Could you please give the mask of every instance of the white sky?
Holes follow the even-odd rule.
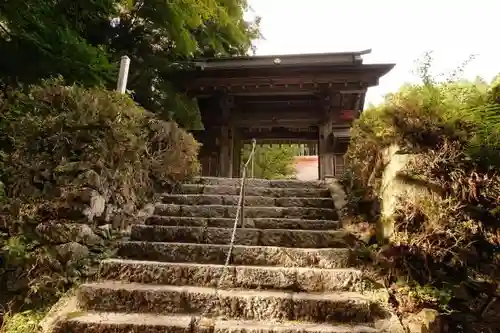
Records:
[[[265,39],[257,42],[257,55],[272,54],[358,51],[372,48],[372,54],[364,56],[365,63],[396,63],[396,67],[388,74],[382,78],[378,87],[371,88],[367,95],[367,103],[378,103],[386,93],[397,90],[403,83],[418,80],[414,73],[416,59],[420,58],[425,51],[434,51],[435,62],[434,71],[438,73],[452,71],[472,54],[477,54],[476,59],[466,68],[465,77],[472,78],[478,75],[489,80],[500,71],[500,36],[498,29],[500,22],[500,0],[347,0],[247,0],[257,16],[262,17],[261,30]]]

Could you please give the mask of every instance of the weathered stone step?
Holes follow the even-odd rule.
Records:
[[[214,325],[214,332],[221,333],[305,333],[376,333],[381,332],[371,327],[356,325],[335,325],[315,323],[297,322],[286,322],[256,321],[219,320],[217,320]]]
[[[299,293],[275,291],[240,290],[217,290],[213,288],[186,286],[132,284],[109,281],[97,283],[83,284],[79,287],[77,295],[79,305],[85,310],[98,311],[173,314],[177,313],[188,314],[200,314],[212,317],[221,317],[231,319],[256,320],[294,320],[316,322],[354,322],[361,323],[372,322],[383,316],[385,312],[380,305],[369,297],[353,292],[319,293]]]
[[[348,232],[339,230],[334,231],[314,230],[280,229],[270,229],[238,228],[236,231],[234,244],[242,245],[263,246],[274,246],[312,248],[331,248],[348,247],[355,244],[355,237]],[[175,226],[142,225],[133,225],[131,232],[131,240],[136,241],[167,242],[197,243],[208,244],[230,244],[233,231],[232,228],[179,227]]]
[[[298,291],[357,291],[362,289],[362,276],[361,271],[353,269],[328,269],[250,266],[229,266],[209,264],[178,263],[113,259],[103,260],[100,269],[100,277],[107,280],[113,280],[134,283],[174,285],[180,286],[187,285],[206,287],[236,288],[259,289],[276,289]]]
[[[245,185],[247,187],[257,187],[280,188],[324,188],[325,184],[320,181],[311,181],[289,180],[271,180],[261,179],[247,178]],[[232,178],[210,177],[203,177],[199,178],[196,178],[188,182],[194,184],[211,185],[234,186],[240,186],[241,182],[241,178]]]
[[[196,318],[188,315],[160,315],[144,313],[135,313],[89,312],[75,317],[71,317],[59,323],[55,328],[52,333],[163,333],[167,332],[176,333],[195,333],[190,329]]]
[[[298,219],[276,218],[244,218],[243,228],[272,229],[291,229],[314,230],[333,230],[338,229],[342,226],[339,221],[325,220],[312,220]],[[181,226],[204,227],[227,228],[233,228],[235,222],[235,218],[213,218],[191,217],[169,216],[163,216],[155,215],[150,217],[146,221],[147,226],[148,225]]]
[[[289,197],[284,197],[278,198],[262,196],[245,196],[244,200],[245,206],[278,207],[297,207],[320,208],[325,208],[334,209],[333,199],[329,198],[311,198]],[[161,197],[161,201],[166,204],[191,205],[216,205],[237,206],[239,202],[239,195],[213,195],[173,194],[166,194]]]
[[[343,268],[352,266],[355,262],[355,254],[347,248],[335,249],[331,248],[323,249],[310,249],[258,246],[249,246],[235,245],[232,252],[232,265],[272,266],[295,267],[336,268]],[[119,256],[132,259],[168,262],[184,262],[208,264],[224,264],[229,249],[228,245],[195,244],[183,243],[142,242],[121,242],[119,246]]]
[[[336,325],[312,323],[290,322],[223,320],[186,315],[161,315],[128,313],[94,312],[67,319],[57,327],[54,333],[151,333],[206,333],[210,332],[219,333],[376,333],[381,332],[371,327],[352,325]]]
[[[245,207],[245,217],[252,218],[297,218],[323,220],[335,220],[339,217],[334,209],[320,208],[288,207],[251,207]],[[155,215],[172,216],[203,217],[211,217],[234,218],[237,210],[237,206],[215,205],[201,205],[197,206],[169,204],[155,204]]]
[[[259,187],[255,187],[245,187],[245,195],[250,196],[285,197],[313,197],[326,198],[331,197],[330,191],[325,188],[279,188]],[[228,185],[214,185],[192,184],[182,184],[178,192],[181,194],[196,194],[219,195],[240,195],[240,186]]]

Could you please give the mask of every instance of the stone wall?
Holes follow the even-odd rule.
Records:
[[[412,154],[402,151],[398,145],[392,145],[383,151],[383,160],[385,167],[382,174],[379,196],[381,203],[381,214],[377,228],[377,235],[381,240],[388,239],[394,232],[394,215],[403,197],[405,201],[415,202],[422,199],[431,199],[440,194],[430,186],[411,176],[409,172],[412,162],[419,158],[419,154]]]

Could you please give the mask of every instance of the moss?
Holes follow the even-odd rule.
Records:
[[[34,333],[38,332],[39,328],[39,324],[46,314],[46,310],[40,310],[36,311],[27,311],[21,312],[11,315],[4,315],[4,321],[3,326],[0,330],[0,332],[5,333]]]

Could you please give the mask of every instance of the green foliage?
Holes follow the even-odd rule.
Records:
[[[347,155],[349,163],[347,176],[351,193],[358,191],[364,192],[366,200],[374,200],[379,185],[380,173],[384,167],[381,152],[392,144],[397,144],[402,150],[417,153],[440,147],[450,140],[459,142],[464,148],[469,158],[482,160],[481,165],[500,163],[500,142],[498,132],[500,128],[500,104],[490,102],[494,88],[479,78],[474,81],[461,80],[438,82],[435,78],[422,77],[423,84],[403,85],[398,92],[387,95],[384,103],[366,110],[354,124],[351,135],[351,143]],[[428,75],[430,64],[424,63],[419,71],[423,75]],[[428,55],[425,61],[433,61]]]
[[[109,55],[104,45],[87,39],[88,30],[93,27],[109,25],[109,18],[118,14],[118,5],[111,0],[77,1],[66,1],[28,0],[21,2],[4,1],[0,3],[0,23],[2,31],[0,35],[0,44],[3,52],[0,58],[0,72],[7,84],[13,84],[17,80],[29,83],[35,82],[40,79],[56,75],[62,75],[70,82],[78,82],[93,85],[109,82],[114,79],[113,71],[115,66],[110,63]]]
[[[33,311],[29,310],[25,311],[11,315],[7,314],[4,320],[3,327],[0,327],[0,332],[5,333],[35,333],[39,332],[39,324],[45,315],[45,311]]]
[[[195,57],[208,57],[246,54],[251,47],[251,41],[258,36],[258,22],[245,22],[242,17],[247,8],[246,0],[212,0],[208,1],[192,0],[177,0],[168,2],[160,1],[135,1],[120,14],[120,23],[116,28],[116,33],[121,37],[112,39],[111,46],[122,54],[126,54],[130,56],[134,65],[130,74],[130,88],[136,100],[146,108],[172,118],[187,127],[201,127],[196,103],[176,102],[174,96],[176,92],[169,80],[173,70],[189,66],[189,60]],[[181,98],[186,102],[186,96]],[[142,24],[143,20],[149,24]]]
[[[254,158],[254,178],[271,179],[281,179],[294,177],[295,172],[294,161],[294,157],[298,155],[298,147],[293,145],[257,145],[256,148]],[[243,162],[247,162],[252,147],[249,145],[245,147],[243,154]],[[251,171],[252,165],[249,163],[249,177]]]
[[[417,200],[401,198],[394,218],[395,232],[377,254],[378,267],[389,282],[403,278],[412,288],[415,307],[433,306],[443,311],[449,305],[452,312],[482,315],[482,305],[492,294],[500,280],[498,267],[500,219],[498,204],[500,196],[500,105],[498,100],[496,83],[489,84],[481,79],[470,81],[459,79],[460,67],[449,79],[441,81],[429,76],[432,58],[427,56],[419,71],[423,75],[421,84],[403,86],[398,92],[388,95],[381,105],[367,109],[353,127],[351,141],[347,155],[347,171],[343,180],[350,197],[349,214],[363,215],[364,221],[381,222],[379,213],[382,173],[388,161],[387,148],[397,146],[400,153],[419,154],[404,173],[397,175],[400,181],[424,187],[435,194],[432,198],[421,197]],[[458,287],[463,291],[459,293],[450,286]],[[453,320],[463,320],[452,315]],[[471,303],[471,299],[482,299]]]
[[[112,240],[107,244],[88,244],[90,256],[80,260],[63,260],[57,252],[53,243],[38,231],[37,227],[54,223],[71,223],[88,224],[90,219],[83,213],[90,193],[98,193],[104,200],[106,205],[124,214],[131,214],[139,209],[152,198],[155,188],[164,188],[175,184],[198,173],[199,165],[197,160],[198,144],[192,136],[173,123],[160,120],[139,106],[126,95],[95,88],[87,89],[77,85],[65,86],[59,81],[48,81],[42,85],[32,86],[27,93],[18,93],[16,98],[10,100],[3,112],[2,134],[0,138],[9,150],[3,161],[0,179],[5,185],[5,202],[0,208],[0,274],[1,297],[6,297],[18,304],[28,305],[49,302],[58,297],[69,288],[95,274],[95,265],[101,258],[106,257],[113,248]],[[102,215],[93,219],[93,224],[111,223]]]
[[[117,75],[117,64],[121,56],[127,55],[132,59],[128,87],[136,101],[149,110],[160,114],[166,119],[172,119],[187,127],[200,127],[200,120],[196,103],[187,97],[178,93],[171,83],[172,71],[190,65],[190,59],[201,56],[224,56],[248,53],[252,40],[259,36],[258,22],[245,22],[242,17],[248,7],[245,0],[175,0],[171,1],[117,0],[28,0],[21,3],[14,1],[0,1],[0,44],[2,51],[0,58],[0,81],[5,91],[20,84],[37,82],[41,79],[62,75],[69,84],[74,82],[90,86],[103,85],[114,89]]]
[[[430,285],[419,286],[421,285],[409,285],[405,282],[399,281],[396,288],[398,300],[404,308],[405,312],[417,312],[419,309],[427,307],[436,307],[441,311],[445,312],[449,311],[449,303],[452,298],[452,290],[444,288],[440,289]]]
[[[6,160],[3,180],[9,197],[23,198],[28,197],[32,199],[51,195],[54,188],[68,185],[73,187],[74,175],[86,170],[94,170],[105,182],[113,201],[122,202],[125,196],[139,198],[151,190],[152,180],[165,184],[176,182],[196,172],[197,168],[196,156],[197,152],[197,145],[192,136],[177,128],[175,124],[158,121],[125,95],[98,89],[85,89],[78,86],[62,86],[57,82],[49,82],[42,86],[35,86],[26,94],[21,96],[9,106],[9,111],[22,115],[14,118],[8,125],[4,134],[9,137],[13,149]],[[171,146],[173,141],[177,147]]]
[[[5,198],[5,187],[3,183],[3,182],[0,181],[0,204]]]

